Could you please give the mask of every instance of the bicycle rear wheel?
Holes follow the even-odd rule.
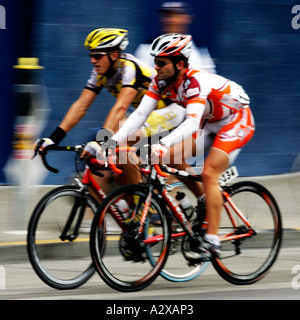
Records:
[[[282,228],[280,212],[275,200],[268,190],[262,186],[254,182],[239,182],[229,187],[231,197],[235,204],[246,218],[255,232],[253,236],[239,240],[221,242],[222,250],[220,258],[211,260],[214,266],[219,275],[229,282],[237,285],[250,284],[259,280],[266,275],[276,260],[280,248],[282,233]],[[236,215],[228,203],[225,201],[224,206],[226,212],[222,212],[222,219],[219,230],[221,235],[226,233],[233,232],[237,234],[247,233],[247,228],[243,221]],[[230,213],[237,227],[233,229],[233,224],[228,218]]]
[[[206,262],[193,265],[189,264],[182,254],[182,241],[187,240],[186,236],[175,237],[176,233],[179,234],[182,228],[176,220],[172,221],[171,218],[171,227],[172,233],[174,237],[171,237],[171,242],[169,254],[168,258],[164,267],[161,272],[161,276],[167,280],[175,282],[184,282],[192,280],[197,277],[202,273],[203,273],[209,264],[209,262]],[[197,204],[197,200],[193,193],[190,191],[186,185],[180,182],[177,182],[170,185],[170,189],[169,192],[174,200],[177,192],[184,192],[189,199],[194,208]],[[146,248],[150,262],[155,261],[154,257],[152,257],[150,248],[147,246]]]
[[[141,214],[145,206],[145,201],[148,195],[147,189],[142,185],[127,185],[119,188],[105,199],[100,206],[93,221],[90,240],[91,250],[91,255],[94,262],[95,268],[104,282],[114,289],[125,292],[137,291],[142,289],[151,284],[160,273],[168,256],[170,244],[168,221],[161,209],[158,196],[153,192],[148,212],[149,216],[143,221],[141,221]],[[121,199],[126,200],[129,209],[127,218],[118,224],[111,214],[111,208]],[[145,247],[148,246],[155,258],[153,265],[149,262]],[[152,226],[150,215],[155,213],[155,220],[159,222],[159,226]],[[103,239],[106,239],[107,246],[105,254],[101,249]],[[138,231],[141,224],[143,224],[148,232],[142,231],[139,235]],[[155,234],[161,235],[160,239],[155,241]],[[105,229],[105,237],[100,235]],[[104,222],[107,226],[106,230],[103,226]]]
[[[89,194],[85,194],[81,191],[79,186],[63,186],[55,189],[46,194],[35,207],[28,225],[27,246],[28,255],[33,268],[40,279],[50,286],[56,289],[73,289],[83,284],[92,276],[95,271],[90,257],[89,246],[89,235],[84,233],[76,235],[74,233],[76,223],[80,224],[87,218],[92,219],[99,204]],[[65,227],[66,239],[62,239],[62,233]],[[66,225],[69,220],[70,226]],[[69,219],[71,214],[73,218]]]

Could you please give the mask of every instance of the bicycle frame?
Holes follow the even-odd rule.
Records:
[[[91,188],[96,195],[98,199],[100,202],[104,200],[107,196],[103,190],[96,181],[93,176],[93,172],[95,175],[95,171],[93,170],[88,166],[85,169],[81,183],[85,186]],[[122,229],[124,229],[123,221],[123,217],[121,216],[119,212],[114,206],[110,206],[109,210],[111,214],[114,218],[115,220]],[[103,167],[103,163],[94,158],[90,158],[92,159],[89,159],[89,163],[95,167],[101,168],[102,165]]]
[[[81,182],[77,179],[76,180],[78,185],[82,187],[81,191],[85,192],[85,188],[90,188],[96,196],[99,202],[103,201],[107,196],[103,190],[96,181],[93,175],[101,176],[102,178],[103,174],[96,171],[100,169],[104,166],[104,161],[99,161],[95,158],[91,158],[87,160],[87,165],[84,171],[83,176]],[[84,205],[80,204],[82,208],[79,214],[73,234],[69,235],[67,233],[72,223],[75,216],[76,210],[76,204],[74,204],[74,207],[67,221],[65,226],[62,231],[60,238],[63,240],[68,240],[73,241],[76,237],[84,213],[83,211]],[[81,145],[73,147],[71,146],[61,146],[51,145],[44,149],[44,150],[41,154],[44,165],[48,170],[54,173],[58,173],[60,171],[55,168],[51,167],[47,161],[46,157],[47,151],[51,150],[54,151],[69,151],[79,153],[81,152],[82,147]],[[123,230],[124,228],[123,219],[118,210],[113,206],[110,207],[110,212],[116,221]]]
[[[139,231],[140,235],[143,231],[143,227],[147,217],[148,211],[151,201],[152,192],[154,188],[158,190],[173,215],[181,225],[184,231],[177,233],[171,233],[172,238],[181,237],[187,234],[192,241],[198,241],[197,237],[184,213],[181,209],[179,205],[167,190],[166,183],[162,177],[167,177],[169,172],[170,174],[192,180],[200,181],[202,177],[188,174],[187,172],[168,167],[165,165],[161,167],[157,164],[151,165],[151,169],[142,169],[143,172],[150,173],[146,185],[149,191],[141,217],[141,223]],[[229,241],[235,241],[254,236],[256,233],[246,218],[233,201],[225,187],[219,186],[221,192],[222,192],[224,200],[224,207],[232,224],[234,231],[220,237],[220,242]],[[247,232],[237,233],[238,227],[229,208],[231,208],[236,214],[245,224],[247,228]],[[163,239],[163,235],[156,235],[144,240],[144,244],[153,244]],[[115,172],[120,174],[122,170],[116,167],[110,160],[109,162],[111,169]],[[136,148],[117,148],[115,152],[124,151],[136,151]],[[202,227],[206,227],[208,222],[204,219]]]
[[[93,175],[102,176],[104,175],[96,171],[104,166],[104,161],[100,161],[95,158],[91,158],[87,160],[87,165],[84,171],[83,176],[81,182],[77,179],[76,180],[79,186],[83,186],[82,187],[81,191],[85,192],[86,188],[90,188],[97,197],[100,202],[104,200],[107,196],[103,190],[96,181]],[[44,149],[44,151],[40,153],[44,166],[50,171],[58,174],[59,170],[50,166],[46,159],[46,155],[49,150],[56,151],[69,151],[73,152],[80,153],[82,149],[82,145],[74,146],[64,146],[50,145]],[[67,236],[67,232],[74,218],[76,212],[74,203],[74,207],[68,219],[60,237],[63,240],[68,240],[73,241],[76,237],[82,217],[80,212],[73,234]],[[117,209],[112,205],[109,209],[110,213],[116,222],[123,231],[126,231],[126,227],[124,225],[124,220]],[[120,173],[123,171],[116,167],[112,161],[108,162],[108,164],[112,171]],[[121,151],[125,148],[117,148]],[[147,219],[146,218],[146,214],[142,215]],[[100,220],[100,225],[102,222]],[[140,227],[142,228],[144,224]]]
[[[256,233],[252,228],[250,224],[239,209],[235,204],[230,196],[228,192],[222,189],[223,196],[227,203],[224,202],[224,207],[233,226],[236,231],[238,228],[228,207],[228,203],[229,204],[239,218],[244,222],[248,229],[248,232],[240,235],[235,234],[234,232],[228,234],[221,237],[220,236],[220,241],[226,241],[239,240],[245,238],[254,236]]]
[[[181,237],[187,234],[192,241],[198,241],[197,237],[184,213],[178,204],[168,191],[163,177],[166,177],[170,174],[192,180],[201,181],[201,177],[189,174],[186,172],[165,166],[161,166],[154,164],[147,168],[141,168],[141,172],[148,174],[148,179],[146,184],[148,189],[148,193],[141,216],[140,222],[139,233],[142,235],[151,202],[152,192],[154,188],[158,190],[173,215],[183,228],[184,232],[174,233],[170,234],[172,238]],[[226,187],[220,187],[224,199],[224,207],[235,231],[224,235],[220,236],[220,241],[229,241],[240,240],[255,235],[255,232],[246,218],[233,201],[226,189]],[[100,201],[105,199],[106,195],[94,178],[92,174],[97,174],[96,170],[102,167],[104,163],[94,158],[90,158],[88,165],[85,169],[81,183],[83,186],[90,187]],[[112,216],[122,230],[126,230],[123,218],[115,207],[111,205],[109,211]],[[236,214],[245,224],[248,230],[245,232],[237,234],[238,227],[235,222],[229,208],[232,208]],[[50,146],[46,150],[52,150],[73,151],[78,152],[81,146],[73,147]],[[121,175],[122,170],[113,163],[111,154],[108,160],[108,164],[112,171]],[[162,240],[163,235],[156,235],[145,240],[145,244],[151,244]],[[42,153],[42,159],[47,169],[53,172],[58,173],[57,169],[50,167],[46,160],[45,156],[46,152]],[[115,152],[126,151],[131,151],[135,152],[138,148],[130,147],[118,147]],[[203,227],[206,225],[206,220],[204,220]],[[67,223],[65,229],[67,229]]]
[[[84,185],[91,187],[91,188],[97,196],[100,201],[105,200],[103,199],[107,196],[106,195],[102,189],[98,184],[94,178],[90,168],[89,167],[85,168],[85,169],[81,183]],[[94,161],[93,163],[95,163]]]

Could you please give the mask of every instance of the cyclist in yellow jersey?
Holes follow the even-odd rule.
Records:
[[[124,118],[130,106],[137,107],[147,90],[150,83],[156,74],[155,70],[132,55],[123,52],[126,48],[129,42],[127,37],[128,31],[123,29],[111,28],[101,28],[93,31],[88,35],[85,41],[85,46],[89,53],[93,69],[84,89],[79,97],[71,106],[60,124],[48,138],[42,138],[41,152],[48,145],[60,143],[66,135],[84,116],[103,87],[116,97],[116,101],[109,112],[103,126],[107,130],[102,130],[98,136],[100,140],[111,133],[117,132],[121,122]],[[164,97],[158,101],[156,108],[150,116],[148,120],[141,129],[143,137],[162,131],[168,131],[174,128],[183,121],[185,112],[183,108],[167,99]],[[86,147],[83,153],[83,157],[92,155],[96,155],[96,142],[89,142]],[[135,169],[131,168],[132,176],[128,165],[127,179],[131,177],[132,181],[128,181],[136,184],[138,177],[136,174]]]

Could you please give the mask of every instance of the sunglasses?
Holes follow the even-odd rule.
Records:
[[[168,61],[160,60],[156,60],[154,61],[155,65],[156,65],[161,68],[162,67],[169,63]]]
[[[109,53],[101,52],[92,52],[90,53],[89,54],[90,58],[95,58],[97,60],[101,59],[106,55]]]

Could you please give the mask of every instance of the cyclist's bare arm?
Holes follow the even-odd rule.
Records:
[[[114,131],[112,132],[117,132],[119,128],[119,124],[120,122],[124,117],[128,109],[135,97],[137,93],[137,90],[131,87],[124,87],[121,89],[115,104],[114,104],[109,113],[103,126],[104,128],[109,129]]]
[[[92,91],[84,88],[79,98],[72,104],[61,123],[59,126],[61,128],[66,132],[70,131],[72,128],[76,126],[86,113],[89,108],[97,96],[97,94],[96,93]]]
[[[112,133],[117,132],[119,128],[119,124],[120,122],[124,117],[124,116],[130,105],[137,93],[136,89],[134,89],[129,87],[125,87],[121,89],[115,104],[114,104],[107,117],[103,126],[103,128],[112,130]],[[81,153],[81,158],[84,158],[92,156],[92,153],[88,152],[87,148]],[[90,142],[94,145],[90,145],[93,149],[97,149],[100,153],[101,155],[101,149],[99,149],[99,147]]]
[[[145,95],[142,100],[139,106],[129,117],[124,124],[120,129],[112,138],[114,140],[118,142],[118,143],[122,143],[126,141],[129,136],[137,132],[145,122],[149,116],[152,111],[156,108],[157,102],[158,100],[152,98],[146,95]]]
[[[63,131],[67,133],[69,131],[75,126],[86,113],[88,109],[93,102],[97,95],[96,93],[90,90],[86,89],[84,89],[81,94],[79,98],[72,104],[64,118],[59,126]],[[39,147],[39,151],[41,151],[48,145],[45,142]],[[33,146],[34,150],[36,149],[38,140],[36,142]],[[44,139],[50,141],[48,144],[53,144],[53,141],[49,139]]]

